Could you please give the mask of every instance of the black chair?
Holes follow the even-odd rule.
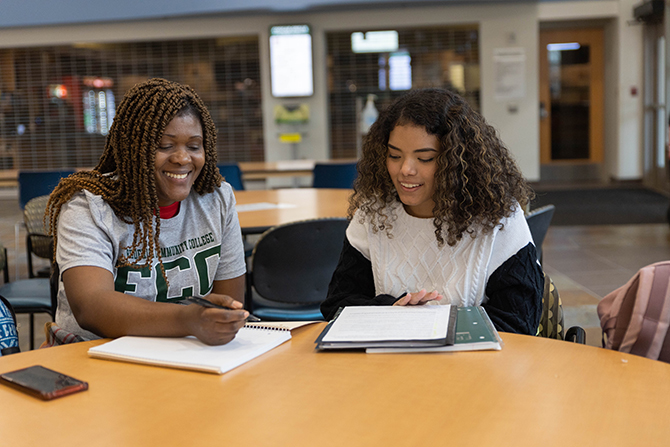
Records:
[[[339,259],[348,222],[345,218],[332,218],[300,221],[274,227],[266,231],[258,241],[253,253],[252,269],[247,278],[247,294],[246,301],[248,310],[264,320],[324,320],[319,307],[326,297],[328,286]]]
[[[217,165],[221,174],[224,178],[226,182],[230,184],[234,190],[240,191],[245,190],[242,175],[241,169],[237,163],[222,163]]]
[[[0,268],[4,270],[4,276],[5,282],[0,288],[0,295],[7,299],[17,314],[21,313],[25,313],[29,314],[30,338],[30,350],[34,349],[34,313],[48,313],[53,320],[55,317],[57,302],[56,294],[51,288],[50,278],[35,278],[18,280],[14,282],[9,282],[9,268],[6,256],[6,249],[0,244],[0,250],[4,253],[0,260],[4,261]]]
[[[35,273],[33,265],[33,256],[51,261],[53,252],[53,238],[47,234],[48,232],[43,223],[44,216],[49,197],[49,195],[44,195],[33,198],[25,204],[23,215],[24,217],[24,223],[27,231],[26,244],[28,272],[29,278],[42,277],[50,277],[50,267],[46,267]]]
[[[533,210],[526,214],[526,218],[536,249],[538,261],[542,264],[542,245],[547,233],[555,211],[555,206],[550,204]]]
[[[357,176],[356,162],[338,162],[334,161],[330,163],[316,163],[313,172],[313,188],[332,188],[349,189],[353,187],[353,183]]]

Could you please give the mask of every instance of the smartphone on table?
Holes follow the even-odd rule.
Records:
[[[50,400],[67,395],[88,389],[88,383],[74,378],[70,376],[39,365],[36,365],[18,370],[0,374],[0,383],[11,387],[43,400]]]

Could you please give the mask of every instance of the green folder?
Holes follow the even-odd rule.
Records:
[[[440,352],[463,351],[486,350],[501,350],[503,346],[503,342],[483,307],[479,306],[474,306],[470,307],[457,307],[457,316],[455,340],[453,345],[436,347],[400,348],[370,348],[365,351],[368,353],[388,353],[411,352]]]

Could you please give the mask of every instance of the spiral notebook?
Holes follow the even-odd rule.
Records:
[[[210,346],[203,343],[194,337],[171,338],[124,336],[88,350],[89,356],[96,358],[122,361],[221,374],[225,373],[267,352],[287,341],[292,337],[289,329],[273,328],[249,327],[245,326],[239,330],[234,340],[225,345],[217,346]]]

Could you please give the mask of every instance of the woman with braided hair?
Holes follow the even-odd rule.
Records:
[[[331,319],[340,307],[359,305],[396,305],[451,304],[461,306],[483,305],[498,330],[534,334],[539,323],[544,279],[522,208],[532,194],[510,154],[498,137],[494,129],[457,94],[441,89],[414,90],[400,98],[380,114],[365,140],[349,209],[350,221],[340,259],[321,310],[326,319]]]
[[[163,336],[195,336],[207,344],[223,344],[231,341],[249,314],[243,310],[245,264],[242,239],[231,186],[223,181],[216,166],[216,129],[207,109],[197,94],[189,87],[162,79],[152,79],[136,85],[128,91],[119,105],[100,161],[93,170],[78,172],[62,180],[50,196],[46,218],[54,234],[55,257],[60,270],[56,324],[51,330],[60,329],[77,340],[128,335]],[[170,303],[191,296],[205,298],[230,310]]]

